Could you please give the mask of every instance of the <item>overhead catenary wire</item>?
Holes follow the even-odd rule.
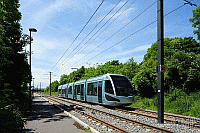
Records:
[[[115,45],[108,48],[104,51],[99,53],[100,54],[96,55],[88,60],[88,61],[92,60],[96,57],[100,55],[106,51],[108,51],[110,49],[123,41],[123,39],[120,41],[116,43],[118,44],[115,44]],[[165,15],[166,16],[181,8],[185,5],[183,5],[173,10]],[[128,36],[129,39],[129,36],[128,35],[125,39],[124,37],[125,41]],[[149,26],[152,25],[151,22]],[[154,21],[154,23],[155,23],[155,22]],[[139,32],[139,31],[138,30],[138,32]],[[136,33],[135,32],[135,34],[136,34]],[[131,35],[132,37],[132,34]],[[80,61],[80,60],[79,59],[79,61]]]
[[[124,41],[135,34],[139,32],[153,24],[157,22],[157,20],[156,20],[152,22],[142,28],[135,32],[126,37],[113,45],[105,50],[94,56],[85,62],[84,64],[98,56],[110,49],[120,43]],[[175,9],[164,15],[164,17],[165,17],[177,10],[183,7],[184,6],[186,5],[184,4],[185,5],[181,5],[181,6]],[[78,62],[83,59],[83,58],[78,61]]]
[[[112,17],[114,16],[118,13],[120,9],[124,7],[124,5],[130,0],[128,0],[116,11],[117,12],[113,14],[115,15],[113,15],[103,24],[104,25],[100,27],[93,35],[86,43],[81,46],[81,48],[78,49],[78,51],[74,54],[73,55],[69,60],[65,61],[64,61],[60,64],[64,64],[63,63],[71,60],[75,54],[79,52],[82,47],[85,46],[91,39],[91,38],[95,37],[93,36],[96,35],[108,22],[112,19],[110,18],[114,18]],[[101,20],[98,24],[103,21],[104,18],[105,20],[106,15],[107,17],[111,11],[118,5],[121,0],[107,13],[107,16],[106,14],[102,20]],[[80,44],[70,53],[71,54]],[[95,29],[93,28],[93,29],[89,34]],[[98,26],[96,24],[95,28]],[[88,35],[84,38],[85,39]],[[83,42],[82,40],[81,44]]]
[[[103,3],[105,1],[103,0],[102,1],[95,11],[87,22],[78,34],[74,40],[67,49],[64,53],[60,58],[58,61],[51,70],[54,68],[63,57],[69,49],[74,43],[79,36],[85,28],[90,21],[99,9]]]
[[[126,38],[130,38],[128,37],[133,35],[132,34],[126,37],[125,38],[118,42],[114,45],[106,49],[106,50],[101,52],[97,55],[96,55],[88,60],[88,61],[92,60],[96,57],[100,55],[106,51],[107,51],[118,44],[122,42],[123,42],[124,39],[126,40]],[[183,7],[185,5],[183,5],[179,7],[166,14],[164,17],[170,14],[179,9]],[[149,26],[152,25],[151,22]],[[153,23],[153,22],[152,21],[152,23]],[[155,22],[154,21],[154,23],[155,23]],[[148,26],[148,25],[147,24],[147,26]],[[143,26],[143,28],[144,28],[144,27]],[[140,28],[140,30],[141,30],[141,29]],[[139,32],[139,31],[138,30],[138,32]],[[136,33],[135,32],[135,34],[136,34]],[[79,59],[79,61],[80,61],[80,60]],[[59,61],[58,60],[58,62],[59,62]],[[54,65],[54,67],[55,67],[55,66]],[[52,69],[53,69],[53,68],[52,67]]]
[[[107,28],[121,16],[133,3],[135,3],[136,0],[133,2],[124,10],[113,20],[115,21],[112,21],[105,29],[104,28],[100,34],[98,34],[99,35],[95,37],[96,38],[95,39],[93,39],[81,52],[90,44],[91,44],[91,42],[93,42],[97,37],[101,35]],[[124,8],[124,5],[129,1],[125,1],[127,2],[123,4],[121,8],[117,10],[115,14],[113,14],[111,18],[97,31],[84,45],[91,40],[92,37],[94,37],[94,35],[96,35],[97,33],[97,32],[101,31],[99,30],[104,27],[106,23],[107,25],[108,21],[112,20],[110,19],[112,18],[120,11],[123,6]],[[83,46],[73,55],[74,57],[75,55]],[[68,61],[72,59],[72,57],[68,60]],[[124,26],[122,29],[125,28]],[[74,62],[73,66],[75,64]]]
[[[99,46],[103,45],[103,44],[113,37],[115,35],[118,33],[132,22],[135,20],[144,13],[155,4],[158,2],[156,1],[154,2],[139,14],[133,19],[130,21],[116,32],[108,38],[102,43],[89,52],[88,53],[87,55],[86,55],[78,61],[76,63],[83,59],[93,52],[94,50],[95,52],[95,49],[99,48]]]
[[[83,48],[81,52],[89,45],[98,37],[112,24],[126,11],[133,3],[135,3],[136,0],[130,4],[126,9],[123,9],[125,10],[121,12],[111,23],[98,34],[87,46],[86,44],[86,47],[84,49]],[[93,37],[93,36],[92,35],[92,37]]]
[[[101,21],[100,20],[98,24],[96,24],[96,25],[84,38],[73,50],[66,58],[68,58],[72,53],[73,52],[77,49],[86,38],[90,35],[101,22],[111,13],[111,11],[113,11],[115,7],[119,4],[121,0],[107,13],[101,20]],[[128,1],[129,1],[130,0],[128,0]],[[61,62],[61,64],[62,64],[62,63]]]
[[[85,63],[93,59],[106,51],[120,43],[127,39],[133,35],[148,27],[158,21],[156,20],[152,22],[142,28],[128,36],[116,43],[110,47],[96,55],[85,62]],[[177,10],[183,7],[184,5],[185,7],[185,4],[175,9],[164,15],[164,17],[165,17]]]

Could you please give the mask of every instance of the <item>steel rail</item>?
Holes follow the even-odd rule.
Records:
[[[113,125],[109,123],[94,117],[90,115],[80,111],[77,109],[75,109],[69,106],[69,108],[74,109],[74,111],[87,117],[95,121],[108,127],[111,129],[115,130],[121,133],[131,133],[123,129]],[[58,101],[57,101],[54,99],[50,97],[47,98],[49,99],[60,104],[61,105],[67,105],[62,103]],[[66,102],[65,100],[64,102]]]
[[[80,106],[85,108],[88,109],[98,112],[99,112],[108,116],[113,116],[111,117],[117,118],[121,120],[123,120],[127,122],[129,122],[135,124],[141,125],[141,126],[155,130],[157,130],[163,133],[172,133],[174,132],[164,129],[154,126],[149,125],[147,124],[132,120],[119,116],[115,115],[102,111],[92,108],[84,106],[84,105],[77,104],[72,102],[67,101],[58,97],[54,97],[56,96],[53,97],[64,102],[67,102],[71,104]]]
[[[172,114],[166,114],[165,112],[164,116],[167,117],[163,120],[167,123],[172,123],[179,124],[184,126],[191,127],[195,128],[200,129],[200,120],[193,120],[197,123],[191,124],[190,120],[191,122],[191,118],[190,118],[183,116]],[[146,110],[137,108],[134,109],[136,109],[135,111],[137,112],[130,112],[126,110],[120,109],[114,109],[118,111],[119,111],[132,115],[142,116],[154,119],[157,119],[157,114],[159,114],[155,111]],[[186,122],[181,122],[177,120],[178,118],[181,119],[182,119]],[[176,119],[174,120],[169,120],[171,119]],[[142,113],[146,113],[147,114],[144,114]],[[140,111],[141,113],[139,113]],[[152,115],[149,115],[150,114]],[[153,115],[155,116],[152,116]],[[170,119],[167,119],[168,118]]]

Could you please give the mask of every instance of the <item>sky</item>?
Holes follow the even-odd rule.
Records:
[[[157,41],[157,14],[157,5],[156,0],[105,0],[102,4],[102,0],[23,0],[19,0],[21,6],[20,6],[19,10],[22,14],[22,18],[20,22],[24,34],[30,35],[29,28],[36,28],[38,32],[32,32],[31,35],[33,39],[31,46],[33,52],[31,69],[34,80],[34,86],[39,88],[41,83],[42,88],[46,88],[50,82],[50,72],[52,72],[52,82],[56,80],[60,80],[61,75],[68,74],[73,71],[71,68],[91,67],[98,63],[98,64],[105,63],[112,60],[118,60],[123,63],[127,62],[132,57],[138,64],[142,61],[144,55],[151,46],[151,45]],[[192,37],[197,38],[197,36],[192,33],[194,29],[188,19],[192,17],[192,11],[197,7],[186,4],[184,7],[184,0],[164,0],[164,15],[169,14],[164,17],[164,37],[174,38],[175,37]],[[200,0],[192,0],[192,2],[198,6],[200,5]],[[31,45],[28,45],[24,48],[29,51]],[[178,10],[174,10],[181,6]]]

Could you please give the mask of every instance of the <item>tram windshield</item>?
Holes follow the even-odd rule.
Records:
[[[133,90],[130,82],[126,77],[122,76],[120,76],[110,75],[113,81],[117,97],[118,96],[133,96]]]

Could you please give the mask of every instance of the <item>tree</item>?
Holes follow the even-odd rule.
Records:
[[[27,62],[25,54],[20,53],[22,50],[25,43],[22,38],[22,30],[19,22],[21,18],[21,14],[18,10],[19,6],[19,0],[4,0],[0,2],[0,45],[0,101],[0,123],[1,127],[0,132],[15,132],[24,126],[24,122],[21,116],[19,111],[25,111],[27,106],[28,100],[24,92],[26,87],[28,74],[29,70],[29,66]],[[5,125],[12,122],[11,126]]]
[[[194,34],[197,34],[198,40],[200,40],[200,39],[200,6],[194,10],[193,11],[193,18],[190,18],[189,21],[192,22],[193,22],[192,27],[196,28],[198,29],[193,31]]]
[[[176,88],[181,89],[186,92],[189,93],[196,90],[200,89],[198,85],[200,82],[200,62],[198,61],[199,57],[200,43],[199,43],[191,37],[179,38],[175,37],[177,38],[165,38],[164,41],[164,59],[166,67],[166,72],[164,73],[165,77],[164,82],[165,82],[164,87],[165,91],[169,92],[170,88]],[[142,93],[148,90],[150,95],[147,96],[150,97],[158,90],[156,90],[157,86],[157,74],[155,71],[155,69],[157,65],[157,42],[153,44],[152,44],[151,48],[148,49],[147,54],[144,55],[144,59],[139,68],[138,73],[136,73],[136,75],[132,80],[133,85],[142,97],[143,96],[148,97]]]
[[[62,74],[60,80],[59,85],[67,84],[68,82],[68,75],[63,74],[63,76]]]
[[[136,92],[138,92],[139,95],[143,97],[147,97],[149,98],[153,97],[156,93],[157,83],[156,81],[157,75],[155,71],[155,66],[157,65],[157,61],[154,60],[154,59],[150,59],[142,63],[139,68],[137,72],[136,70],[135,76],[131,79],[133,80],[131,81]]]
[[[138,71],[138,65],[136,61],[135,63],[133,58],[133,57],[128,60],[130,61],[128,61],[122,65],[121,70],[118,66],[119,71],[115,73],[118,73],[126,76],[127,78],[128,76],[128,79],[132,80],[132,79]]]
[[[59,82],[57,80],[51,83],[51,92],[57,92],[59,84]],[[50,91],[50,84],[48,87],[47,86],[45,90],[43,91],[48,92]]]

